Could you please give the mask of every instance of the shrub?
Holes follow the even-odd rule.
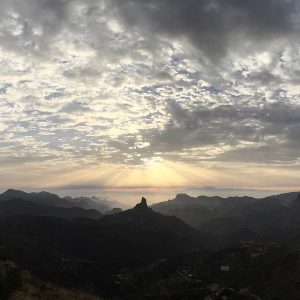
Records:
[[[0,262],[0,300],[5,300],[16,290],[21,286],[21,275],[20,271],[17,266],[13,263],[8,261],[3,261],[5,262]]]

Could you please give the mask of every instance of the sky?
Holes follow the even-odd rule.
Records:
[[[0,190],[12,188],[55,191],[62,195],[97,195],[129,202],[138,195],[146,194],[152,202],[163,200],[183,191],[215,192],[221,195],[229,192],[261,195],[278,191],[300,190],[300,8],[299,0],[40,0],[0,0]]]

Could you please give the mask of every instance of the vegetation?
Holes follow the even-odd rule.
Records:
[[[90,295],[85,292],[68,290],[64,288],[59,287],[50,283],[45,283],[37,280],[30,277],[28,272],[25,272],[27,278],[23,281],[21,289],[14,292],[8,300],[54,300],[52,299],[59,300],[105,300],[102,298]]]
[[[50,283],[46,283],[31,276],[30,272],[26,271],[21,271],[13,262],[9,261],[0,261],[0,299],[3,300],[54,300],[52,299],[61,300],[103,300],[105,299],[95,296],[91,295],[85,292],[79,291],[69,290]]]
[[[15,291],[21,286],[21,275],[19,270],[14,263],[13,263],[9,261],[2,261],[4,262],[0,262],[0,298],[1,300],[5,300]]]

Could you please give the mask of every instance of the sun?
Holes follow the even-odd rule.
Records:
[[[45,186],[47,182],[49,188],[60,186],[60,187],[69,186],[86,186],[99,187],[99,189],[119,190],[128,189],[151,190],[155,189],[159,190],[169,188],[193,187],[213,185],[212,179],[217,180],[218,176],[214,171],[198,166],[190,165],[180,162],[169,161],[159,157],[143,158],[143,164],[136,165],[116,164],[103,164],[85,168],[71,172],[63,172],[60,174],[56,174],[55,178],[46,182],[42,182],[41,185]]]
[[[109,179],[107,183],[109,186],[118,187],[154,187],[158,188],[187,186],[188,185],[198,184],[202,181],[207,182],[207,178],[211,178],[211,174],[205,170],[186,165],[178,162],[171,162],[158,157],[154,157],[152,158],[145,158],[143,161],[143,165],[131,166],[125,166],[119,170],[116,174]]]

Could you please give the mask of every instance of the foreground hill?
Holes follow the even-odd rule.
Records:
[[[111,216],[106,216],[98,220],[86,219],[78,219],[66,220],[58,218],[35,216],[15,216],[0,219],[0,257],[13,260],[23,268],[29,270],[42,279],[69,287],[85,288],[89,286],[99,291],[105,292],[109,291],[112,276],[122,269],[133,268],[146,265],[165,258],[180,255],[195,248],[200,246],[201,242],[198,232],[175,217],[168,217],[152,211],[144,200],[134,208]]]
[[[20,270],[13,262],[9,261],[0,261],[0,300],[38,300],[43,299],[70,300],[101,300],[102,298],[91,295],[81,291],[69,290],[57,286],[50,283],[44,282],[32,276],[31,276],[30,272]]]

